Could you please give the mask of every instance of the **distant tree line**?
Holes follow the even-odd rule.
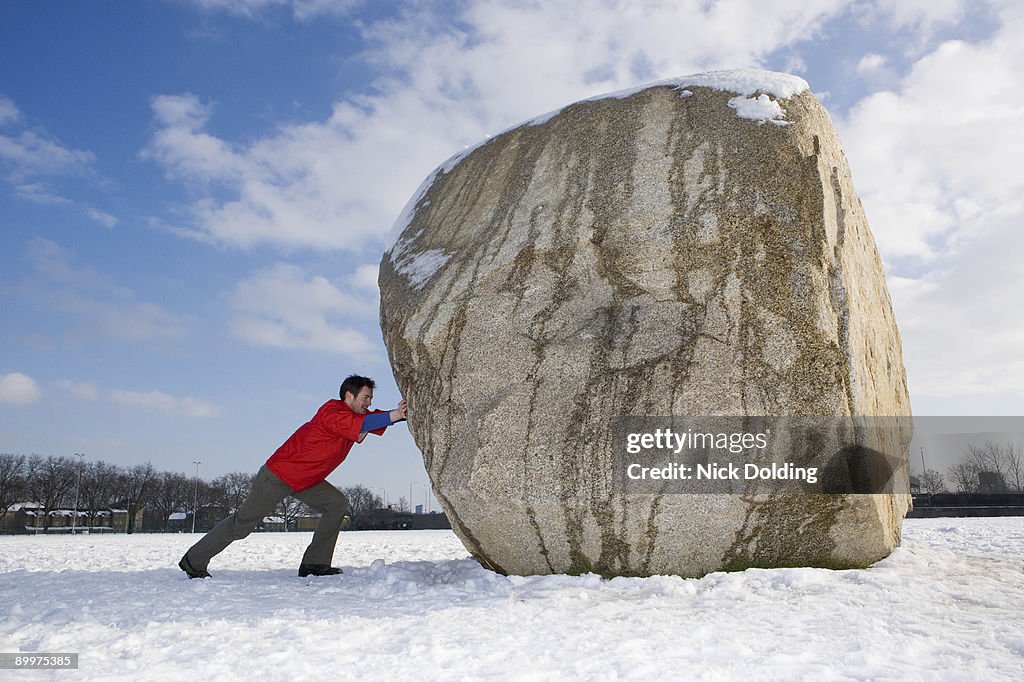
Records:
[[[1024,492],[1024,449],[1020,443],[999,443],[990,440],[981,445],[968,445],[963,460],[947,469],[948,479],[955,493]],[[919,479],[921,492],[935,494],[951,492],[947,486],[946,479],[940,472],[928,468]]]
[[[1020,443],[997,443],[993,441],[986,441],[982,446],[968,445],[967,453],[963,461],[951,467],[949,471],[951,479],[958,492],[1024,492],[1024,449]],[[983,477],[987,473],[988,479],[997,481],[996,485],[1004,490],[984,490]]]
[[[254,474],[235,472],[207,481],[176,472],[158,471],[149,463],[126,467],[99,461],[81,461],[73,458],[33,455],[0,454],[0,522],[14,503],[33,503],[42,507],[49,525],[49,511],[75,509],[77,496],[77,510],[86,513],[91,526],[100,512],[112,508],[128,511],[128,532],[140,530],[167,530],[171,515],[175,513],[194,514],[198,508],[215,507],[222,509],[225,515],[237,509],[251,490]],[[363,485],[341,489],[349,501],[352,523],[382,506],[382,500]],[[280,504],[276,512],[290,528],[298,517],[317,514],[296,498],[288,497]],[[145,510],[150,520],[145,528],[134,528],[138,510]]]

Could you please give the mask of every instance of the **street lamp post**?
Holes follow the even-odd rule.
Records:
[[[414,486],[418,487],[424,484],[420,482],[410,483],[409,498],[409,513],[415,513],[415,509]]]
[[[82,472],[85,454],[83,453],[75,453],[74,456],[80,458],[79,468],[76,486],[76,492],[71,534],[75,534],[79,500],[79,495]]]
[[[923,452],[923,445],[920,450],[922,461],[922,469],[923,471],[921,481],[922,485],[926,484],[927,467],[926,467],[924,451]],[[929,507],[932,503],[932,495],[930,485],[929,487]]]
[[[196,519],[198,512],[198,484],[199,480],[198,473],[201,461],[193,461],[192,463],[196,465],[196,474],[194,486],[194,500],[192,526],[192,533],[196,533]]]
[[[423,487],[424,491],[424,504],[422,508],[424,514],[426,513],[429,506],[429,489],[425,483],[419,482],[410,483],[409,492],[409,508],[410,513],[414,513],[415,506],[414,493],[414,485]]]

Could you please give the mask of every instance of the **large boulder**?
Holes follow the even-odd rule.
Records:
[[[612,431],[616,418],[631,415],[910,415],[900,342],[881,263],[836,133],[826,112],[799,77],[760,71],[732,71],[698,75],[577,103],[509,130],[449,160],[428,178],[399,218],[397,241],[380,262],[381,323],[395,377],[410,406],[409,427],[422,453],[436,495],[468,550],[485,566],[509,574],[698,575],[753,566],[866,567],[896,547],[910,498],[898,484],[896,494],[782,494],[750,485],[741,493],[625,492],[615,481]],[[897,476],[904,480],[909,433],[901,429],[881,439]]]

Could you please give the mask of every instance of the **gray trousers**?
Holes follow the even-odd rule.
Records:
[[[258,472],[250,492],[238,510],[224,519],[187,551],[186,555],[193,568],[204,571],[212,557],[218,554],[234,541],[248,536],[263,519],[272,512],[284,498],[292,495],[322,514],[312,539],[302,559],[303,564],[331,564],[339,532],[349,505],[343,494],[332,485],[325,481],[300,492],[295,492],[264,465]]]

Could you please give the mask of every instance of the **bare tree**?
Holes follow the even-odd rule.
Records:
[[[1024,482],[1024,454],[1020,443],[999,443],[989,440],[980,446],[972,444],[967,446],[967,451],[962,463],[956,466],[954,477],[960,490],[966,492],[977,492],[980,488],[978,473],[988,472],[994,474],[1005,483],[1010,490],[1022,491]],[[969,482],[966,477],[973,479]]]
[[[41,505],[45,514],[44,528],[50,528],[51,519],[49,512],[59,509],[66,502],[77,480],[77,470],[76,463],[65,457],[50,457],[44,458],[38,455],[33,455],[28,459],[27,490],[33,501]]]
[[[200,481],[200,497],[201,505],[206,506],[229,507],[226,501],[227,493],[223,478],[216,478],[209,482],[205,481]]]
[[[397,503],[397,507],[396,511],[400,513],[406,513],[410,512],[409,502],[406,497],[403,496],[399,498]]]
[[[248,495],[252,487],[255,475],[241,472],[234,472],[225,475],[215,480],[214,485],[223,493],[221,501],[230,512],[236,511]]]
[[[1006,479],[1011,488],[1018,492],[1024,492],[1024,445],[1020,441],[1015,443],[1007,443],[1005,451],[1005,456],[1007,467],[1007,475]]]
[[[209,530],[225,516],[217,509],[225,507],[223,500],[225,493],[224,489],[218,484],[219,479],[211,483],[193,476],[189,478],[189,484],[186,509],[192,509],[196,517],[196,530],[204,529]],[[203,508],[207,508],[207,514],[202,513]]]
[[[200,509],[206,506],[220,504],[224,492],[212,484],[202,479],[197,479],[193,476],[188,479],[192,485],[193,495],[189,500],[189,508],[193,507],[193,497],[195,498],[195,503]]]
[[[970,462],[961,462],[948,468],[951,481],[955,485],[957,492],[970,493],[978,492],[979,486],[979,480],[978,476],[979,470],[976,465]]]
[[[154,494],[152,503],[160,518],[162,530],[167,530],[169,518],[172,513],[186,510],[192,503],[194,481],[179,472],[163,472],[159,474],[158,487]]]
[[[284,520],[284,530],[288,531],[289,527],[294,528],[297,524],[296,522],[299,517],[309,514],[311,509],[297,498],[289,496],[280,501],[274,512]]]
[[[102,510],[110,507],[114,501],[117,490],[118,476],[122,473],[119,467],[102,461],[92,461],[85,466],[82,478],[80,492],[80,507],[87,511],[90,518],[90,526],[94,526],[98,513]]]
[[[364,518],[372,512],[382,507],[382,500],[369,489],[361,485],[357,485],[341,490],[347,499],[349,508],[348,515],[352,523],[353,528],[358,528],[360,520]]]
[[[24,455],[0,454],[0,522],[10,506],[17,501],[22,494],[25,487],[25,479],[26,461]]]
[[[935,494],[947,492],[944,477],[937,471],[929,469],[925,471],[921,479],[921,491],[930,494]]]
[[[124,505],[128,513],[126,533],[132,533],[135,529],[135,514],[148,503],[152,503],[154,494],[158,488],[158,480],[156,472],[150,462],[142,465],[137,465],[121,473],[118,479],[117,491],[120,503]]]
[[[991,472],[996,474],[1005,481],[1007,470],[1006,454],[1003,446],[988,439],[982,446],[968,445],[968,453],[964,461],[974,464],[978,471]]]

